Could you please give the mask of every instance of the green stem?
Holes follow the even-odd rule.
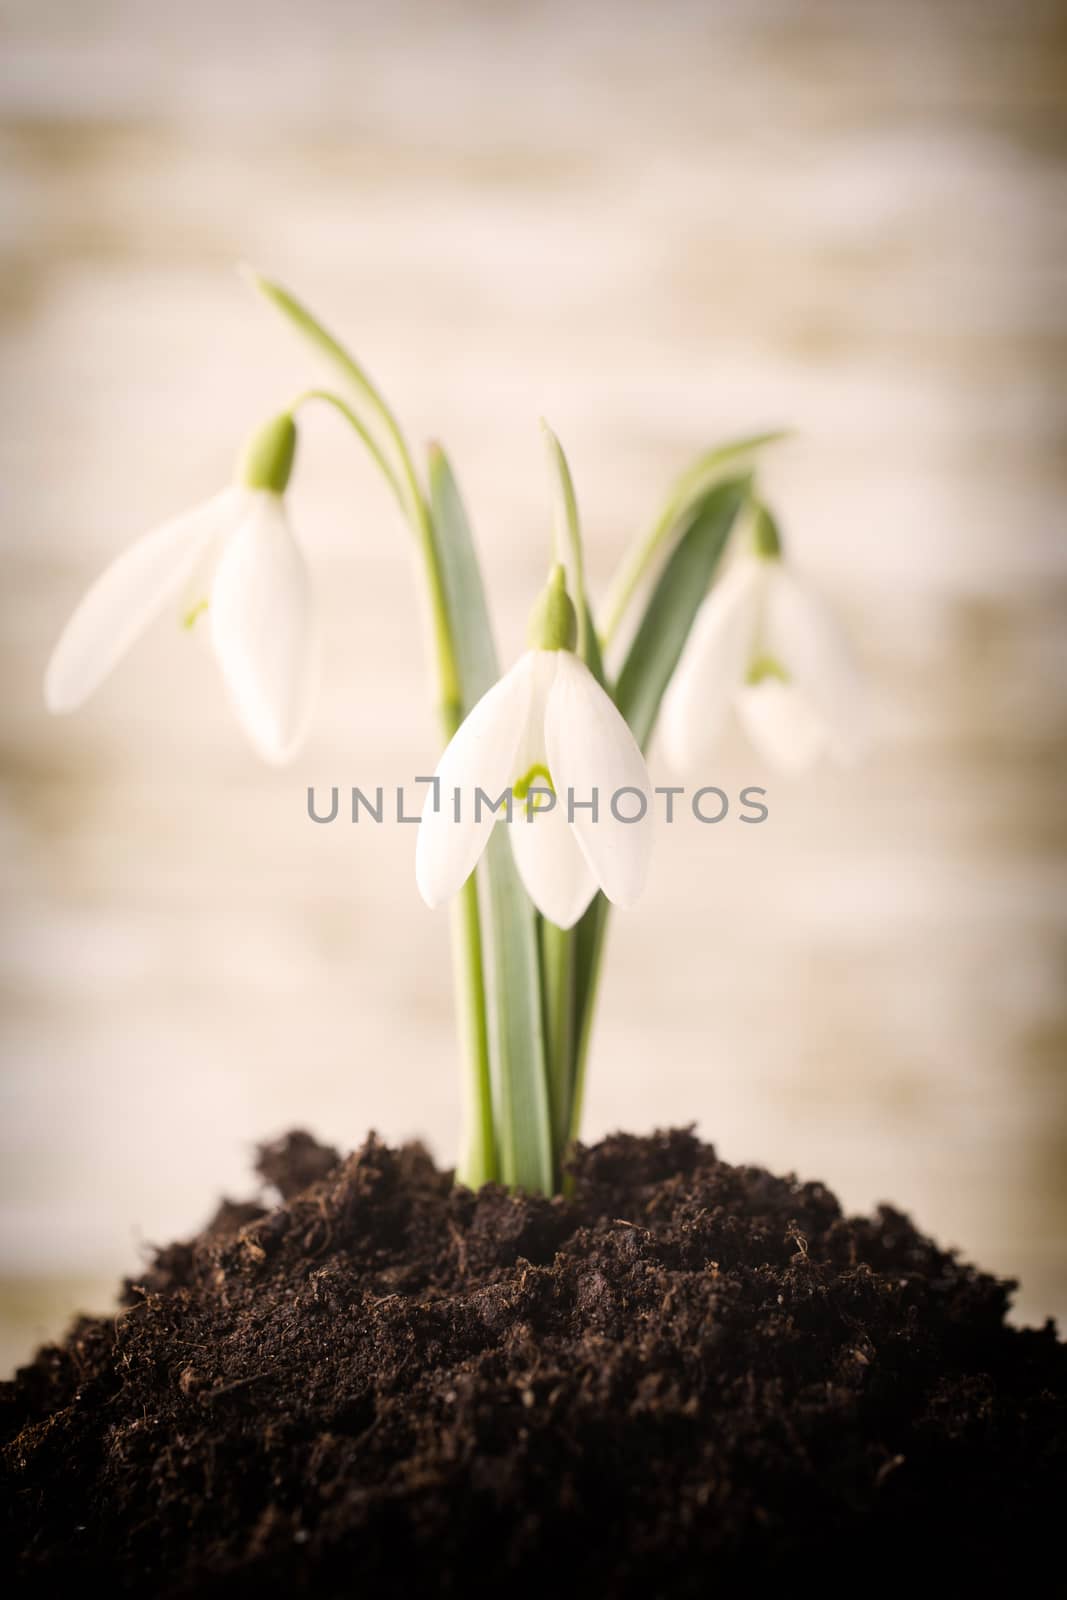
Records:
[[[573,1065],[570,1092],[569,1123],[566,1134],[566,1144],[572,1144],[579,1137],[583,1108],[587,1064],[610,905],[602,894],[597,896],[586,916],[590,919],[588,928],[581,930],[588,942],[584,953],[584,989],[581,1001],[578,1037],[573,1043]]]
[[[578,1060],[576,1035],[579,1005],[577,929],[565,930],[545,922],[542,929],[542,963],[547,1053],[556,1176],[559,1181],[576,1120],[573,1106]],[[567,457],[555,433],[541,420],[550,462],[556,484],[555,533],[556,559],[570,570],[577,621],[576,654],[602,682],[603,672],[596,632],[592,625],[586,595],[583,544],[574,483]]]
[[[546,1040],[554,1157],[557,1175],[561,1170],[570,1136],[574,1049],[574,1021],[575,979],[573,934],[546,920],[541,921],[541,938]]]
[[[598,985],[610,906],[603,894],[598,893],[582,918],[570,934],[572,973],[572,1018],[569,1045],[569,1079],[567,1093],[566,1121],[559,1136],[559,1166],[563,1194],[571,1194],[574,1182],[565,1169],[567,1154],[580,1135],[588,1061]]]
[[[438,707],[445,743],[454,735],[464,711],[456,653],[433,520],[406,441],[396,417],[365,371],[304,306],[278,285],[252,273],[253,284],[353,386],[375,414],[397,458],[398,473],[369,428],[343,400],[326,390],[309,390],[306,396],[331,404],[350,423],[391,486],[415,534],[424,563],[431,610]],[[473,875],[462,891],[453,924],[453,968],[462,1042],[467,1061],[472,1114],[469,1147],[462,1170],[463,1181],[480,1183],[497,1178],[499,1170],[493,1114],[481,921],[476,882]]]
[[[499,1131],[501,1179],[509,1187],[546,1195],[556,1192],[550,1102],[544,1040],[543,992],[536,916],[515,869],[511,845],[503,828],[497,827],[487,845],[489,894],[494,930],[493,959],[496,970],[495,1016],[499,1043]]]
[[[252,283],[352,385],[374,412],[397,458],[400,479],[386,464],[384,453],[354,413],[344,406],[342,411],[356,429],[399,496],[417,536],[426,567],[429,588],[440,701],[439,709],[450,738],[462,712],[461,694],[430,514],[407,443],[395,414],[365,370],[301,303],[279,285],[253,273]]]
[[[269,300],[342,375],[368,403],[377,416],[397,454],[411,499],[408,512],[412,519],[418,515],[417,504],[422,498],[411,456],[398,421],[382,394],[364,369],[303,305],[279,285],[251,271],[249,277],[256,290]]]
[[[468,1068],[467,1101],[467,1142],[464,1158],[457,1167],[456,1180],[474,1190],[499,1178],[493,1108],[489,1042],[485,998],[485,979],[481,925],[476,878],[472,873],[453,903],[451,929],[454,957],[453,968],[462,1052]]]
[[[290,410],[294,412],[302,405],[311,401],[318,401],[330,405],[345,419],[358,435],[388,484],[405,516],[409,516],[409,506],[400,479],[371,432],[356,413],[338,396],[331,391],[320,389],[309,389],[298,396]]]
[[[467,1064],[470,1103],[467,1155],[456,1177],[473,1189],[500,1177],[494,1121],[483,948],[476,875],[472,873],[461,889],[452,923],[453,972],[462,1048]],[[440,720],[446,745],[462,721],[464,706],[439,554],[430,510],[420,490],[405,444],[400,443],[409,468],[417,511],[416,530],[425,562],[435,645]]]
[[[457,1181],[475,1190],[500,1178],[499,1156],[495,1131],[483,941],[476,873],[471,873],[454,900],[450,926],[454,988],[462,1057],[467,1069],[467,1118],[466,1153],[456,1172]],[[423,501],[424,523],[420,536],[427,556],[427,568],[438,653],[439,711],[446,745],[460,724],[463,712],[452,635],[444,599],[443,582],[430,512]]]

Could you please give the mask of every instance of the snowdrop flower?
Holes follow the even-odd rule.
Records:
[[[496,819],[509,815],[508,830],[518,871],[529,896],[545,917],[563,929],[574,925],[599,887],[616,905],[631,906],[643,890],[651,844],[649,813],[652,792],[645,761],[623,716],[575,653],[575,613],[565,587],[562,567],[555,567],[531,628],[531,648],[475,705],[443,753],[421,817],[416,852],[416,881],[426,903],[434,908],[457,892],[476,866]],[[477,791],[495,803],[508,791],[518,805],[494,812]]]
[[[45,675],[45,697],[49,710],[61,714],[77,709],[103,681],[153,620],[170,609],[190,629],[205,612],[211,640],[233,711],[259,755],[275,764],[293,755],[302,738],[313,700],[316,656],[309,577],[304,559],[290,531],[282,497],[291,473],[297,434],[292,417],[286,413],[264,426],[250,441],[235,484],[200,506],[146,534],[104,571],[82,599],[57,643]]]
[[[708,760],[714,752],[732,708],[753,745],[769,764],[789,772],[806,768],[825,752],[847,761],[858,749],[859,682],[845,639],[819,600],[783,565],[778,530],[766,509],[758,508],[752,549],[740,558],[704,602],[664,705],[663,728],[665,751],[672,765],[684,769]]]

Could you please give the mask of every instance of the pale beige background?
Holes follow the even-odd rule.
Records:
[[[1064,1049],[1065,356],[1067,327],[1064,11],[1050,4],[393,5],[26,2],[3,5],[0,265],[2,273],[4,1075],[2,1123],[4,1358],[13,1361],[80,1303],[101,1304],[144,1245],[196,1227],[221,1191],[245,1192],[251,1142],[296,1123],[349,1147],[372,1125],[391,1139],[422,1134],[448,1160],[458,1118],[445,917],[425,911],[412,883],[413,829],[313,828],[304,815],[306,784],[399,782],[436,757],[405,530],[334,418],[311,419],[294,500],[321,602],[326,681],[309,746],[289,772],[260,769],[231,726],[204,648],[163,626],[75,721],[47,720],[38,684],[53,638],[86,581],[137,532],[218,486],[245,431],[315,373],[233,273],[243,257],[287,280],[354,342],[420,441],[438,433],[450,446],[477,524],[505,655],[515,653],[546,555],[547,505],[536,420],[546,412],[569,446],[585,515],[595,591],[674,470],[710,439],[784,421],[799,431],[768,472],[798,562],[834,597],[853,628],[877,705],[878,749],[858,772],[769,783],[768,826],[664,829],[646,902],[616,924],[591,1077],[588,1133],[694,1119],[725,1155],[824,1178],[855,1208],[888,1197],[990,1268],[1023,1275],[1022,1316],[1067,1310]],[[760,782],[760,766],[737,743],[708,781]]]

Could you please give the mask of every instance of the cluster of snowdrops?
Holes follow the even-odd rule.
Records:
[[[342,413],[380,470],[420,548],[430,601],[436,685],[445,742],[422,812],[415,854],[417,887],[431,908],[453,900],[458,1004],[468,1075],[468,1141],[458,1174],[472,1185],[492,1179],[550,1192],[564,1183],[566,1148],[578,1130],[587,1047],[608,905],[632,906],[645,886],[652,844],[652,784],[645,753],[657,722],[663,758],[674,773],[691,774],[710,760],[732,716],[769,764],[796,771],[825,754],[846,759],[855,749],[860,683],[835,619],[785,562],[779,527],[755,487],[757,454],[777,435],[763,435],[707,451],[677,480],[660,513],[625,555],[600,620],[587,601],[577,500],[566,457],[554,435],[545,429],[554,505],[553,549],[545,588],[532,608],[526,650],[500,672],[469,524],[448,459],[432,446],[423,481],[396,417],[364,370],[301,304],[275,284],[257,278],[256,285],[342,380],[339,389],[311,389],[254,433],[230,487],[141,537],[95,580],[64,628],[45,673],[46,702],[53,712],[71,712],[87,699],[156,618],[168,614],[185,629],[207,628],[229,702],[252,746],[268,763],[284,763],[298,751],[313,715],[319,668],[312,581],[284,502],[297,448],[297,413],[317,401]],[[608,676],[603,657],[629,629],[629,644],[617,674]],[[628,805],[596,804],[596,796],[629,796]]]

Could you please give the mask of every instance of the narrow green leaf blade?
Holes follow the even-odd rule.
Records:
[[[592,613],[586,600],[585,662],[601,687],[606,687],[606,678],[600,643]]]
[[[366,371],[338,339],[334,337],[304,305],[280,285],[247,268],[246,276],[259,294],[275,307],[317,354],[324,358],[371,406],[381,419],[393,441],[402,448],[400,429],[395,417]]]
[[[718,483],[693,505],[688,515],[687,524],[652,592],[618,678],[613,696],[643,750],[647,748],[666,688],[675,669],[735,521],[748,493],[748,479],[740,478]]]
[[[486,854],[492,972],[492,1009],[500,1102],[499,1143],[502,1179],[506,1185],[535,1193],[552,1194],[556,1183],[542,1010],[540,958],[535,911],[521,884],[504,827],[495,827]]]
[[[598,891],[573,931],[573,1006],[572,1047],[574,1054],[570,1077],[569,1138],[574,1141],[579,1135],[584,1096],[585,1067],[610,906],[603,893]]]
[[[688,523],[651,594],[615,686],[614,697],[643,750],[648,746],[666,687],[676,667],[749,488],[747,477],[716,483],[690,508]],[[581,1114],[587,1053],[609,911],[608,901],[598,892],[574,931],[574,1063],[571,1075],[571,1138],[577,1137]]]
[[[608,643],[614,638],[638,590],[662,548],[675,539],[679,523],[688,518],[697,502],[724,477],[748,474],[754,465],[752,458],[767,445],[789,436],[785,430],[776,430],[717,445],[701,453],[675,480],[662,510],[648,531],[631,546],[616,574],[602,610],[602,639]]]
[[[446,603],[452,624],[453,643],[461,689],[461,712],[464,717],[499,677],[498,659],[480,569],[468,519],[449,461],[441,447],[435,444],[429,450],[430,508]]]
[[[552,1193],[555,1175],[542,1011],[540,961],[535,911],[522,887],[503,827],[495,827],[484,861],[487,892],[490,1007],[499,1102],[498,1135],[502,1178],[506,1184],[533,1192]],[[498,666],[480,570],[468,519],[445,453],[435,445],[430,452],[429,482],[432,523],[454,646],[464,716],[498,677]]]
[[[736,473],[746,469],[751,465],[749,458],[769,445],[779,442],[789,436],[788,430],[772,430],[712,447],[695,458],[675,482],[670,499],[679,514],[716,484],[731,470]]]

